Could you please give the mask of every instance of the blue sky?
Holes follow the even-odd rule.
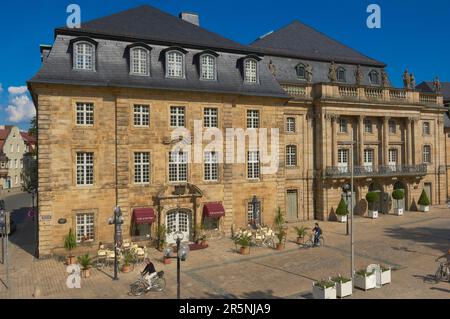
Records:
[[[424,80],[431,80],[438,74],[442,81],[450,81],[450,0],[370,0],[323,0],[319,1],[287,0],[229,1],[183,0],[121,0],[82,0],[10,1],[2,1],[0,16],[0,27],[3,43],[0,52],[0,124],[14,124],[24,129],[28,128],[29,119],[32,115],[32,104],[24,87],[27,81],[38,71],[40,64],[39,44],[51,44],[53,40],[53,29],[64,25],[67,17],[66,8],[71,2],[81,5],[82,21],[86,21],[107,15],[143,4],[149,4],[174,15],[182,11],[193,11],[199,13],[201,25],[208,29],[245,44],[252,42],[259,36],[284,26],[297,19],[348,45],[369,56],[387,63],[390,77],[395,86],[401,86],[401,75],[406,67],[414,73],[418,84]],[[367,16],[366,9],[371,2],[381,6],[382,29],[369,29],[366,25]]]

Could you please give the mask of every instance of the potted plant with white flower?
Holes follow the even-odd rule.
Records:
[[[378,210],[375,209],[374,203],[379,199],[379,194],[376,192],[371,192],[368,192],[366,196],[366,199],[368,203],[368,214],[370,218],[374,219],[378,218]]]
[[[430,201],[427,194],[425,190],[423,190],[421,195],[418,201],[420,211],[425,212],[429,212],[430,206]]]
[[[342,298],[346,297],[347,296],[351,296],[352,294],[353,287],[352,283],[352,279],[339,275],[339,276],[331,278],[331,282],[332,281],[336,283],[336,287],[337,297]]]
[[[387,266],[380,265],[381,271],[381,285],[383,285],[391,283],[391,267],[387,267]]]
[[[337,217],[337,220],[342,223],[346,223],[347,221],[348,216],[349,212],[345,200],[342,198],[335,212]]]
[[[313,295],[314,299],[336,299],[337,295],[336,288],[336,283],[332,281],[321,280],[323,281],[314,282],[313,285]]]
[[[400,189],[395,189],[392,194],[392,198],[396,200],[397,202],[397,206],[394,210],[394,214],[398,216],[402,216],[404,212],[404,209],[399,207],[399,201],[404,199],[405,195],[404,190]]]
[[[369,272],[365,270],[360,270],[355,273],[354,278],[354,283],[355,287],[357,287],[366,291],[367,290],[372,289],[376,287],[376,275],[375,271]]]

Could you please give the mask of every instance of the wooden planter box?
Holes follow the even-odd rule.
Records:
[[[368,213],[369,218],[376,219],[378,218],[378,211],[375,211],[369,210]]]
[[[353,284],[351,280],[349,281],[344,283],[336,282],[336,287],[337,297],[342,298],[353,295],[352,294],[353,286]]]
[[[325,288],[325,289],[321,287],[313,285],[313,295],[314,299],[337,299],[337,293],[336,286],[328,288]]]
[[[429,212],[430,208],[430,206],[427,206],[419,205],[419,210],[422,212]]]
[[[249,255],[250,253],[250,248],[248,247],[241,247],[240,250],[240,254],[245,255]]]
[[[383,285],[391,283],[391,270],[389,267],[389,270],[383,272],[382,270],[381,277],[381,284]]]
[[[336,215],[337,217],[338,222],[342,223],[346,223],[347,221],[348,216],[346,215]]]
[[[366,291],[370,289],[372,289],[376,287],[376,274],[374,273],[368,276],[361,276],[357,274],[354,275],[354,281],[355,287],[357,287]]]

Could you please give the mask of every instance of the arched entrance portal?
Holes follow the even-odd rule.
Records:
[[[393,207],[394,209],[399,208],[403,208],[401,209],[406,210],[406,203],[407,193],[407,189],[404,183],[400,181],[397,181],[394,185],[393,189],[396,190],[398,189],[403,190],[404,194],[404,198],[401,200],[394,200],[393,198]]]
[[[170,244],[174,244],[175,242],[174,237],[174,233],[179,231],[183,233],[184,237],[183,242],[191,241],[192,233],[192,211],[185,209],[178,209],[170,211],[166,214],[166,225],[167,229],[166,242]]]
[[[376,210],[383,214],[388,214],[389,210],[389,196],[388,194],[384,192],[383,187],[378,183],[374,182],[369,185],[369,192],[376,192],[380,195],[378,196],[379,200],[378,201],[374,203],[374,210]]]

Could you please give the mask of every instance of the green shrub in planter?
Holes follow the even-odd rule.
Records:
[[[344,199],[342,198],[336,210],[336,215],[343,216],[345,216],[349,214],[349,212],[347,206],[347,205]]]
[[[331,277],[331,281],[342,284],[345,283],[349,282],[352,280],[349,278],[344,277],[340,275],[339,276],[332,278]]]
[[[361,271],[357,271],[356,274],[362,277],[366,277],[371,275],[376,271],[368,272],[365,270],[359,270]]]
[[[397,200],[401,200],[404,199],[405,195],[405,194],[404,190],[400,189],[397,189],[393,191],[392,195],[393,199]]]
[[[430,205],[430,201],[426,192],[424,191],[426,190],[423,190],[421,195],[418,201],[418,204],[424,206],[428,206]]]
[[[315,282],[314,285],[315,286],[319,287],[323,289],[334,287],[336,284],[335,282],[331,281],[326,281],[322,280],[324,281]]]
[[[366,199],[369,205],[369,209],[371,209],[373,208],[373,204],[379,199],[379,194],[376,192],[368,192],[366,196]]]

